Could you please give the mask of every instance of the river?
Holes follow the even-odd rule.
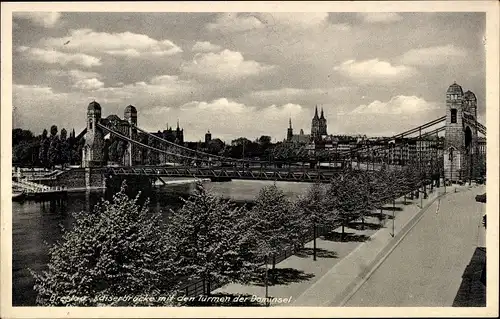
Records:
[[[33,279],[28,269],[38,272],[46,269],[48,260],[48,250],[51,245],[61,238],[61,226],[67,229],[72,225],[72,212],[85,211],[97,203],[103,196],[108,195],[103,191],[88,193],[69,193],[66,201],[38,202],[27,201],[22,203],[14,202],[12,206],[12,281],[13,285],[12,292],[12,298],[13,306],[35,306],[36,294],[33,289]],[[229,182],[223,182],[205,183],[206,188],[214,194],[237,201],[252,201],[262,187],[274,183],[265,181],[250,181],[236,180]],[[156,187],[149,196],[151,210],[159,211],[163,214],[169,214],[170,209],[176,209],[183,205],[179,197],[192,191],[194,185]],[[285,192],[289,198],[294,198],[298,195],[307,191],[311,184],[288,182],[275,182]]]

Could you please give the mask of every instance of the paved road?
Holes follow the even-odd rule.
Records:
[[[477,245],[482,246],[482,240],[481,219],[486,209],[485,204],[477,203],[474,198],[476,194],[485,193],[485,186],[479,186],[463,192],[448,195],[440,200],[438,211],[438,200],[429,208],[423,217],[372,275],[344,306],[349,307],[391,307],[401,306],[405,307],[422,306],[451,306],[461,283],[462,274],[470,260]]]

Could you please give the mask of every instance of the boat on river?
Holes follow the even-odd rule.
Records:
[[[26,194],[25,193],[24,191],[13,191],[12,196],[12,200],[20,200],[24,199]]]

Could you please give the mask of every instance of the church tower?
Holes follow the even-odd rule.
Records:
[[[208,130],[206,134],[205,135],[205,145],[206,147],[211,140],[212,140],[212,136],[209,130]]]
[[[311,129],[311,138],[316,139],[320,136],[320,119],[318,115],[317,105],[315,108],[315,114],[312,120]]]
[[[96,126],[101,119],[101,108],[100,104],[94,101],[89,104],[87,109],[86,128],[85,144],[83,148],[82,161],[82,166],[88,168],[88,167],[101,166],[104,158],[104,136],[102,130]]]
[[[325,117],[324,116],[324,112],[322,107],[321,109],[321,116],[319,120],[320,127],[319,132],[320,136],[327,135],[327,121]]]
[[[289,128],[287,130],[287,141],[292,141],[293,135],[293,131],[291,119],[290,117],[289,122]]]

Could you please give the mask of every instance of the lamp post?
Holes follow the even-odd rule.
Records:
[[[269,306],[268,299],[268,254],[266,254],[265,261],[265,306],[267,307]]]

